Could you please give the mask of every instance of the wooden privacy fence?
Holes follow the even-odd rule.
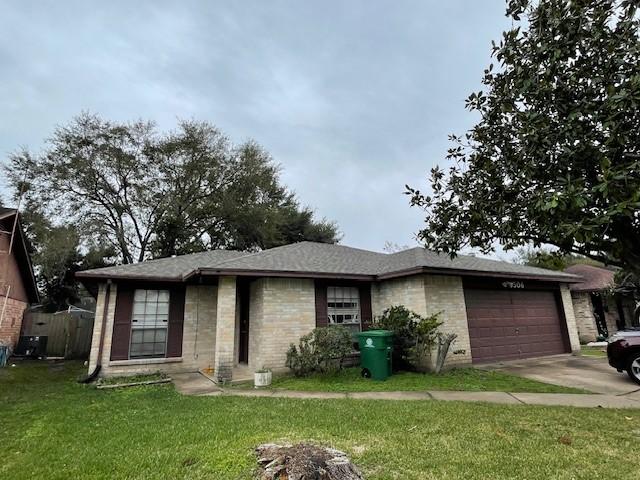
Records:
[[[21,336],[47,336],[46,355],[52,357],[77,358],[88,358],[90,350],[94,318],[66,313],[52,314],[54,313],[25,312],[23,322]]]

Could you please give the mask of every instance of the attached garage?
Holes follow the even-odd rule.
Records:
[[[474,363],[492,362],[567,353],[570,349],[565,321],[561,311],[556,290],[498,289],[474,288],[465,288],[465,299],[470,340],[471,354]]]

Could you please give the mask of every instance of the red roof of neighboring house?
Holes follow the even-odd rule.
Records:
[[[605,290],[611,287],[614,283],[614,279],[615,271],[600,267],[589,265],[579,264],[568,267],[563,271],[576,275],[577,275],[583,278],[582,282],[572,284],[569,288],[573,291],[592,292]]]

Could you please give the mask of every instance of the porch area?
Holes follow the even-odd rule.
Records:
[[[212,340],[214,347],[211,365],[203,365],[199,370],[218,384],[252,380],[254,370],[264,367],[277,371],[285,370],[286,351],[291,343],[297,343],[299,338],[314,329],[316,324],[314,281],[310,279],[286,278],[220,276],[217,283],[215,309],[215,334]]]

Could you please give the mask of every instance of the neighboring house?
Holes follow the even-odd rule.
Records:
[[[16,210],[0,207],[0,342],[9,344],[13,350],[18,340],[24,312],[30,303],[38,303],[37,287],[24,234]]]
[[[581,281],[570,286],[579,337],[582,343],[591,342],[603,337],[605,338],[619,330],[632,325],[635,302],[631,295],[611,294],[611,288],[614,284],[615,270],[589,265],[578,264],[567,268],[565,272],[579,276]]]
[[[565,273],[466,256],[453,259],[418,248],[391,254],[378,253],[339,245],[303,242],[255,253],[219,250],[120,266],[89,270],[77,274],[88,289],[97,295],[96,315],[89,372],[100,364],[104,375],[117,375],[151,371],[192,371],[212,368],[217,381],[228,381],[237,373],[266,366],[276,370],[284,369],[287,347],[314,328],[336,323],[357,331],[370,328],[374,318],[392,305],[403,305],[424,316],[442,311],[443,331],[458,334],[449,363],[458,365],[557,354],[580,350],[568,285],[577,278]]]

